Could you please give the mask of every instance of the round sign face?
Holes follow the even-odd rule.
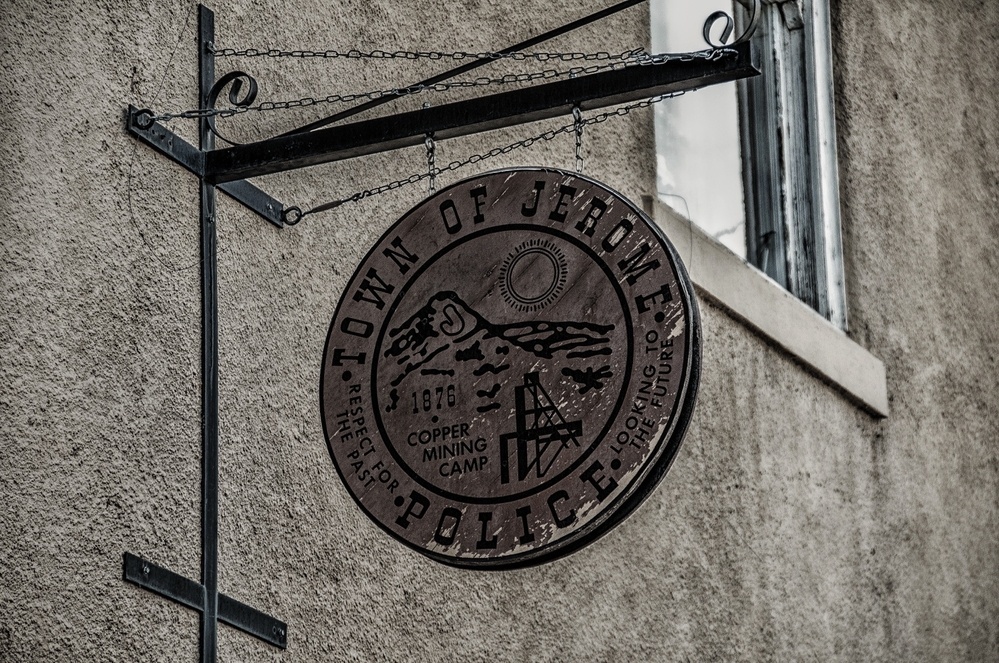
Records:
[[[550,168],[495,171],[457,183],[425,200],[392,226],[360,264],[340,300],[327,337],[321,376],[321,406],[324,429],[332,459],[351,495],[372,519],[400,541],[439,561],[463,567],[504,568],[533,564],[569,553],[606,532],[635,508],[662,478],[677,452],[693,408],[699,372],[699,320],[691,286],[671,244],[641,210],[615,192],[588,178]]]

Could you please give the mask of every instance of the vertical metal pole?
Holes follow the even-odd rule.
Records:
[[[201,616],[201,663],[215,663],[217,656],[218,575],[217,545],[218,539],[218,333],[216,203],[215,187],[201,179],[200,184],[200,234],[201,256],[202,322],[202,556],[201,582],[204,587],[205,604]],[[205,6],[199,5],[198,47],[199,51],[199,108],[206,108],[208,94],[215,81],[215,62],[208,46],[214,42],[214,13]],[[202,151],[214,150],[214,142],[207,120],[203,117],[199,122],[199,146]]]

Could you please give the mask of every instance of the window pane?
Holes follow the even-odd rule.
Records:
[[[746,258],[745,215],[739,129],[739,114],[736,83],[728,83],[709,87],[657,105],[655,113],[657,162],[657,188],[660,199],[742,257]],[[732,2],[724,0],[693,2],[686,0],[651,0],[651,26],[652,48],[656,53],[693,51],[707,48],[701,34],[704,21],[713,11],[720,10],[732,15]]]

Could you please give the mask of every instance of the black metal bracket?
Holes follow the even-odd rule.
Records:
[[[282,227],[284,206],[245,179],[422,144],[428,135],[441,140],[567,115],[575,109],[592,110],[760,75],[755,53],[748,39],[758,21],[759,0],[737,0],[750,8],[749,28],[732,44],[724,47],[727,57],[653,60],[641,66],[632,66],[497,94],[331,127],[326,126],[397,98],[389,94],[272,138],[219,150],[195,148],[161,125],[151,121],[151,110],[129,107],[126,123],[130,134],[218,188],[277,226]],[[233,83],[229,101],[238,106],[247,106],[257,97],[257,82],[244,72],[231,72],[216,82],[213,77],[199,107],[210,110],[227,83]],[[623,0],[614,5],[500,51],[506,53],[534,45],[645,1]],[[486,59],[464,64],[403,90],[433,84],[488,63]],[[726,19],[722,42],[731,34],[733,19],[723,12],[714,12],[704,25],[704,36],[715,49],[723,46],[710,40],[710,29],[718,20]],[[217,134],[211,113],[198,117],[210,133]],[[244,80],[250,89],[241,99],[238,92]]]
[[[731,46],[734,56],[716,59],[674,60],[604,72],[373,119],[279,137],[211,152],[206,155],[205,177],[215,184],[423,144],[427,134],[441,140],[572,114],[574,108],[592,110],[676,92],[680,92],[757,75],[759,71],[753,61],[753,51],[749,42]]]
[[[123,563],[123,579],[161,596],[198,612],[203,612],[205,598],[205,589],[203,585],[130,553],[125,553]],[[283,650],[287,645],[287,627],[285,623],[228,596],[219,593],[218,598],[218,620]]]

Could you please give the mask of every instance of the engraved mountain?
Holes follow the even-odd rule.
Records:
[[[389,344],[383,355],[395,360],[402,370],[390,384],[397,386],[413,371],[421,369],[424,374],[449,373],[456,363],[475,361],[478,365],[473,374],[477,376],[502,370],[504,356],[514,348],[544,359],[553,359],[557,354],[567,359],[581,359],[611,354],[609,334],[615,326],[571,321],[525,321],[508,324],[497,324],[487,320],[452,291],[443,291],[435,295],[409,319],[389,332]],[[438,355],[446,367],[424,368]]]

